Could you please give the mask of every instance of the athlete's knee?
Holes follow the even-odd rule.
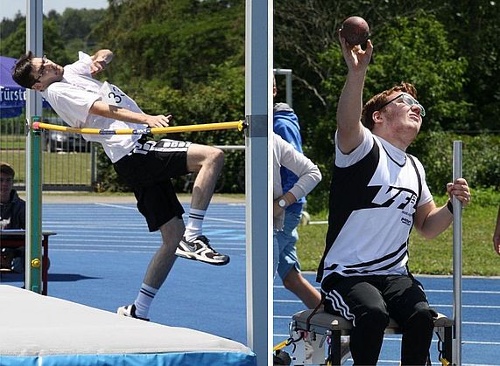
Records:
[[[205,161],[220,163],[224,161],[224,153],[222,149],[213,146],[203,145],[199,145],[197,146],[201,146],[201,150],[198,152],[201,152]]]
[[[212,161],[217,165],[221,167],[223,166],[224,162],[224,153],[221,149],[217,148],[212,148],[212,150],[210,156]]]
[[[209,169],[222,169],[224,162],[224,152],[220,149],[212,146],[196,144],[192,144],[189,149],[187,155],[187,168],[189,172],[199,172],[202,168]]]
[[[222,170],[224,163],[224,153],[221,149],[213,147],[209,147],[207,146],[203,156],[203,159],[201,163],[201,167],[209,168],[214,170],[215,172],[219,172]]]
[[[377,306],[372,306],[368,305],[365,310],[360,316],[356,317],[356,326],[361,327],[367,327],[373,330],[384,331],[387,326],[388,326],[390,319],[387,309]]]
[[[415,311],[409,318],[406,325],[407,328],[421,329],[423,331],[428,331],[434,329],[434,320],[436,313],[432,309],[424,307],[418,307]]]

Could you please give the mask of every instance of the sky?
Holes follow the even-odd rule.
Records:
[[[50,10],[55,10],[59,13],[61,13],[67,8],[72,8],[79,9],[83,8],[92,9],[108,8],[108,0],[43,0],[43,11],[46,15]],[[26,14],[26,8],[27,0],[0,0],[0,21],[4,18],[13,19],[18,12],[25,16]]]

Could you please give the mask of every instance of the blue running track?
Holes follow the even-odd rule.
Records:
[[[43,230],[54,231],[58,234],[50,238],[49,250],[51,262],[48,290],[49,295],[113,312],[119,306],[131,303],[135,298],[146,267],[152,255],[161,242],[160,233],[149,233],[142,217],[132,203],[43,203]],[[208,211],[204,225],[204,232],[218,251],[230,255],[232,261],[226,266],[220,267],[178,258],[169,277],[153,302],[150,315],[152,321],[171,326],[192,328],[224,337],[246,344],[245,235],[245,208],[243,204],[212,203]],[[463,278],[462,364],[492,366],[500,363],[500,278]],[[303,309],[303,305],[285,289],[277,278],[274,288],[274,344],[278,343],[288,338],[288,327],[292,314]],[[451,277],[420,276],[431,303],[437,310],[451,317],[453,298]],[[399,365],[399,336],[387,336],[384,344],[379,365]],[[0,283],[22,285],[22,276],[2,273]],[[432,363],[438,365],[435,338],[431,351]],[[306,278],[314,284],[314,273],[307,273]]]

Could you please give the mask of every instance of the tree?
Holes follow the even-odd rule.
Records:
[[[81,50],[91,52],[95,45],[96,40],[93,36],[92,30],[97,22],[102,18],[105,10],[99,10],[73,9],[67,8],[62,15],[53,10],[46,16],[44,16],[43,27],[43,43],[44,53],[51,59],[60,64],[66,64],[73,61],[78,51]],[[18,14],[13,22],[5,19],[0,23],[2,40],[0,43],[0,53],[5,56],[17,58],[26,51],[26,18]]]
[[[116,0],[110,2],[109,11],[105,20],[98,29],[103,44],[114,50],[117,57],[114,67],[120,70],[118,77],[126,81],[137,78],[146,79],[157,78],[177,89],[183,89],[188,81],[196,83],[203,83],[210,77],[213,67],[232,60],[240,65],[244,62],[244,1],[223,2],[219,1],[177,0],[164,1],[146,0],[138,1]]]
[[[500,131],[500,95],[496,87],[500,80],[498,47],[494,35],[500,33],[499,8],[496,2],[461,0],[423,0],[416,2],[401,0],[363,0],[336,2],[325,0],[274,0],[274,67],[293,69],[293,106],[301,120],[305,153],[320,166],[325,178],[313,194],[325,198],[333,156],[333,138],[337,100],[345,80],[346,69],[339,46],[337,31],[344,19],[352,15],[361,15],[370,25],[375,51],[366,82],[364,99],[403,80],[415,83],[419,92],[419,101],[428,109],[422,131]],[[44,50],[50,58],[61,64],[74,61],[77,49],[92,52],[99,48],[111,48],[116,58],[101,77],[116,83],[137,100],[147,113],[174,113],[176,124],[201,123],[243,119],[244,109],[245,1],[239,0],[109,0],[109,8],[101,11],[67,9],[63,14],[50,12],[44,21]],[[0,24],[1,37],[0,48],[2,55],[15,57],[24,52],[24,17],[19,15],[13,21],[3,20]],[[191,133],[184,136],[201,143],[242,143],[241,133]]]
[[[468,130],[483,131],[500,131],[500,118],[496,118],[500,113],[500,94],[497,86],[500,82],[500,53],[497,41],[496,35],[500,34],[500,25],[498,21],[500,17],[500,3],[493,1],[480,1],[458,0],[446,2],[446,10],[438,13],[438,18],[442,21],[456,45],[455,49],[457,54],[468,60],[467,81],[464,90],[468,99],[474,107],[470,109]]]

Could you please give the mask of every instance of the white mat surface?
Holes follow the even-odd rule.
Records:
[[[130,365],[139,365],[136,362],[140,355],[155,354],[155,359],[165,359],[154,365],[181,365],[181,359],[186,359],[186,365],[216,364],[221,365],[256,365],[256,358],[249,348],[237,342],[191,329],[165,326],[157,324],[119,316],[115,314],[68,301],[41,295],[12,286],[0,285],[0,365],[15,365],[16,357],[24,360],[22,365],[30,365],[25,361],[31,359],[39,365],[41,360],[45,360],[44,365],[56,365],[57,356],[63,355],[67,363],[69,355],[82,356],[74,365],[91,365],[92,357],[85,356],[101,355],[99,365],[111,364],[128,365],[123,359],[132,354]],[[148,356],[143,364],[151,364]]]

